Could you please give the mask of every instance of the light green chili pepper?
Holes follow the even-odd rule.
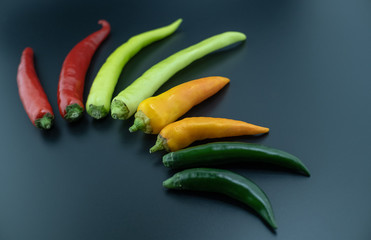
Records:
[[[143,48],[152,43],[168,36],[174,32],[178,28],[182,21],[182,19],[178,19],[178,20],[167,26],[153,30],[134,36],[115,50],[107,59],[100,69],[91,87],[86,104],[87,113],[91,116],[97,119],[103,118],[108,114],[113,93],[119,77],[124,66],[131,58]]]
[[[145,72],[142,76],[137,79],[129,86],[118,94],[113,100],[111,106],[111,114],[114,119],[126,119],[134,114],[140,102],[147,98],[152,96],[170,77],[196,60],[212,52],[237,42],[245,40],[246,36],[242,33],[238,32],[226,32],[221,34],[211,37],[176,53],[155,65]]]

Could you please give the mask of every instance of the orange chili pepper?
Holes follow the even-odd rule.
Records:
[[[262,127],[241,121],[221,118],[201,117],[194,117],[190,118],[185,118],[179,121],[170,124],[163,128],[157,138],[156,144],[150,149],[150,153],[164,149],[168,151],[175,151],[186,147],[194,142],[194,141],[207,139],[247,135],[252,135],[265,133],[269,132],[269,128]]]
[[[187,82],[179,85],[155,97],[151,97],[141,102],[135,115],[134,125],[129,128],[130,132],[136,131],[139,129],[150,134],[157,134],[168,124],[173,122],[184,114],[193,107],[213,95],[226,85],[230,81],[228,78],[215,76],[213,77],[207,77]]]

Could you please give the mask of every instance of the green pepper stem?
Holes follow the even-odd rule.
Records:
[[[35,126],[41,129],[47,130],[51,128],[53,124],[54,116],[50,113],[45,113],[43,117],[35,120]]]
[[[82,116],[82,114],[84,110],[81,106],[76,103],[74,104],[68,105],[66,108],[66,113],[64,117],[67,121],[72,122],[79,120]]]
[[[112,118],[117,119],[124,120],[128,118],[129,114],[129,110],[128,108],[123,101],[116,99],[114,99],[111,104],[111,114]]]
[[[134,132],[138,130],[143,130],[145,129],[145,125],[144,121],[140,118],[135,118],[134,124],[129,128],[130,133],[131,132]]]
[[[89,106],[89,110],[87,111],[89,115],[96,119],[100,119],[106,116],[108,112],[104,107],[103,105],[99,106],[97,106],[92,104]]]
[[[140,110],[138,110],[135,115],[134,125],[128,129],[130,130],[128,131],[133,132],[138,130],[142,130],[144,133],[148,134],[151,134],[153,131],[151,124],[151,120]]]
[[[155,144],[151,149],[150,147],[150,153],[151,153],[161,150],[168,150],[168,145],[167,147],[166,139],[164,138],[160,135],[158,135],[157,140]]]

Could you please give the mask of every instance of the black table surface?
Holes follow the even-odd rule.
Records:
[[[371,239],[370,147],[371,57],[371,2],[366,0],[260,1],[256,0],[234,1],[169,1],[79,1],[31,1],[13,0],[0,3],[1,138],[0,151],[0,240],[162,239],[282,239],[286,240],[341,239]],[[191,192],[169,191],[162,187],[162,181],[175,173],[162,165],[161,160],[164,152],[149,154],[148,150],[154,143],[157,136],[128,132],[134,118],[124,121],[114,120],[110,116],[102,120],[94,120],[86,114],[79,122],[70,125],[59,116],[57,104],[57,89],[60,70],[65,56],[75,44],[101,27],[96,23],[100,19],[108,19],[112,28],[111,34],[95,54],[87,74],[84,96],[85,101],[95,75],[109,54],[133,35],[169,24],[178,18],[183,18],[183,23],[173,35],[140,51],[124,68],[115,91],[115,95],[156,63],[175,52],[213,35],[226,31],[240,31],[247,35],[246,42],[213,53],[195,62],[175,75],[157,91],[156,95],[181,83],[202,77],[220,75],[231,79],[230,84],[216,95],[189,111],[186,116],[205,116],[231,118],[269,127],[271,133],[258,137],[242,137],[223,139],[233,141],[254,142],[281,149],[298,156],[308,167],[312,175],[308,177],[268,166],[231,166],[225,167],[254,181],[266,192],[272,204],[278,226],[277,232],[272,231],[248,208],[224,196]],[[32,126],[19,99],[16,81],[17,68],[22,50],[28,46],[34,48],[36,69],[56,115],[55,125],[51,131],[43,132]]]

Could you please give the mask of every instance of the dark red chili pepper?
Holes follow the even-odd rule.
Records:
[[[34,53],[31,47],[27,47],[22,54],[21,61],[18,68],[17,79],[17,83],[20,97],[23,104],[24,108],[32,123],[37,127],[44,129],[50,129],[53,123],[54,118],[54,114],[52,108],[42,87],[38,77],[35,70],[34,63]]]
[[[91,34],[76,45],[69,53],[65,59],[61,70],[58,88],[58,104],[60,113],[67,121],[77,121],[82,115],[83,110],[84,112],[83,95],[85,77],[92,58],[96,50],[110,32],[110,26],[108,22],[104,20],[100,20],[98,23],[102,25],[101,29]]]

